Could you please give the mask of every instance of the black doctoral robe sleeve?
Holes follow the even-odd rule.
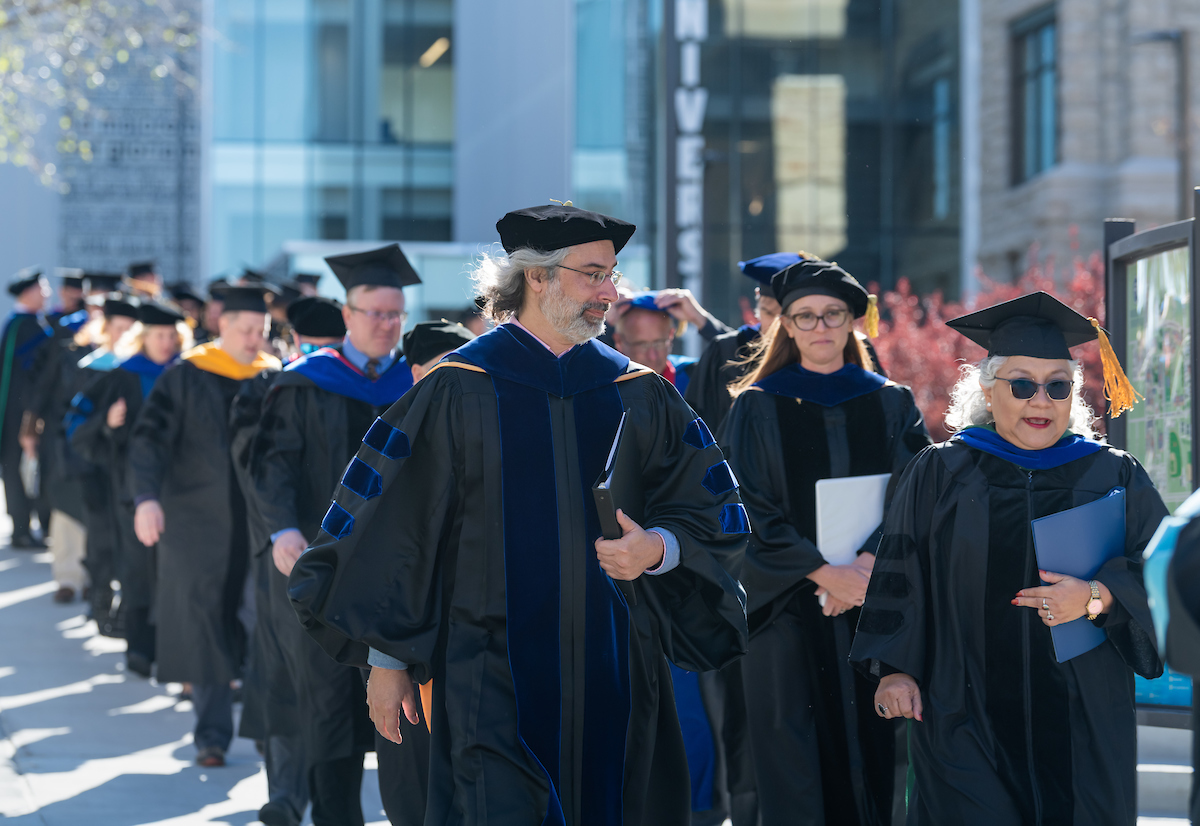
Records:
[[[1104,627],[1110,640],[1126,663],[1139,675],[1151,679],[1162,675],[1163,666],[1158,654],[1156,639],[1143,580],[1143,552],[1162,520],[1169,512],[1145,470],[1131,454],[1123,453],[1126,500],[1126,554],[1108,561],[1094,578],[1105,585],[1114,596],[1114,605],[1109,614],[1100,616],[1095,623]]]
[[[444,549],[454,544],[458,529],[454,522],[457,497],[456,481],[465,460],[455,438],[462,421],[462,400],[457,369],[440,369],[430,375],[385,413],[369,432],[355,457],[380,475],[379,493],[366,500],[340,484],[320,532],[295,566],[289,580],[289,594],[302,624],[330,656],[343,663],[366,666],[369,646],[407,664],[414,679],[423,684],[432,678],[432,663],[442,616],[442,570],[453,562],[444,558]]]
[[[740,492],[752,524],[751,549],[739,574],[748,594],[747,611],[751,616],[800,587],[808,575],[826,563],[813,542],[801,534],[791,520],[775,397],[764,392],[751,390],[738,397],[721,431],[720,440],[741,485]]]
[[[728,391],[728,382],[737,378],[741,371],[730,363],[736,358],[739,346],[739,336],[736,331],[717,337],[706,346],[698,362],[693,369],[686,389],[685,398],[688,403],[705,421],[714,433],[720,429],[729,411],[732,401]]]
[[[642,441],[645,459],[643,470],[646,494],[644,526],[670,530],[680,542],[680,563],[674,570],[659,576],[644,575],[637,580],[637,590],[658,617],[662,645],[667,658],[680,667],[695,671],[719,670],[747,650],[745,593],[736,579],[748,537],[732,523],[735,513],[743,513],[734,478],[730,473],[720,448],[711,442],[699,448],[688,432],[699,433],[696,417],[675,389],[659,376],[640,380],[646,388],[646,405],[630,408],[638,414],[633,423],[651,437]]]
[[[179,435],[186,403],[183,372],[187,365],[179,364],[165,371],[157,381],[142,407],[134,424],[129,449],[130,494],[135,503],[159,498],[163,482]]]
[[[297,493],[304,470],[303,461],[305,423],[309,394],[294,386],[272,388],[263,404],[261,426],[256,434],[250,470],[250,479],[268,536],[287,529],[299,529],[302,523],[297,512]],[[310,542],[316,537],[306,537]]]
[[[929,531],[942,488],[949,480],[933,446],[917,455],[900,479],[886,519],[867,595],[851,651],[850,661],[861,671],[875,679],[897,672],[908,674],[920,682],[925,674],[926,634],[926,571],[928,560]]]
[[[110,452],[126,439],[132,423],[127,416],[126,425],[115,430],[108,427],[107,420],[108,409],[120,397],[115,391],[117,372],[100,373],[86,388],[73,399],[67,414],[69,440],[72,450],[89,463],[100,465],[106,464],[115,453]]]
[[[254,472],[257,461],[257,450],[258,438],[262,433],[263,409],[270,386],[276,374],[268,372],[242,383],[230,407],[229,427],[231,460],[239,488],[245,498],[247,506],[247,527],[251,552],[257,555],[270,545],[272,531],[264,517],[264,509],[269,507],[269,496],[255,486]]]

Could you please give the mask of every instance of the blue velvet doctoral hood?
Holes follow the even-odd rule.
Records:
[[[1018,448],[1004,439],[994,429],[983,427],[969,427],[956,434],[951,438],[974,448],[1006,460],[1028,470],[1045,470],[1055,468],[1103,449],[1103,444],[1076,434],[1068,434],[1051,447],[1035,451]]]
[[[136,374],[140,379],[143,398],[147,397],[155,382],[165,369],[180,359],[177,353],[167,364],[158,365],[143,354],[139,353],[120,362],[118,368]]]
[[[453,352],[462,360],[481,368],[490,375],[540,390],[560,398],[567,398],[611,383],[627,370],[630,360],[615,350],[593,339],[574,347],[561,357],[557,357],[532,335],[514,324],[502,324]]]
[[[351,364],[339,350],[326,347],[293,361],[284,368],[285,373],[295,373],[306,378],[318,387],[332,393],[361,401],[376,407],[388,407],[408,391],[413,384],[411,371],[405,358],[398,358],[390,368],[373,381]]]
[[[796,363],[776,371],[753,385],[765,392],[809,402],[828,407],[832,407],[874,391],[885,385],[888,381],[885,377],[852,364],[847,364],[832,374],[822,374],[807,370]]]

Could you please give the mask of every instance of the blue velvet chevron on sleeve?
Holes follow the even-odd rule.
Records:
[[[330,507],[321,524],[322,529],[339,540],[348,536],[353,532],[355,520],[353,515],[340,506],[337,502],[332,502]]]
[[[411,446],[407,435],[402,431],[390,425],[381,418],[377,418],[368,431],[362,442],[390,460],[396,460],[408,457],[411,453]]]
[[[366,500],[379,496],[382,492],[382,478],[380,473],[359,458],[355,457],[348,466],[342,478],[341,483],[344,487]]]
[[[698,450],[703,450],[716,443],[709,429],[702,419],[698,417],[689,424],[684,435],[684,440],[686,444]]]
[[[706,490],[715,496],[721,496],[736,489],[738,485],[730,467],[725,460],[709,468],[702,483]]]
[[[726,504],[723,508],[721,514],[721,525],[725,534],[746,534],[750,532],[750,526],[748,516],[744,506],[740,502]]]

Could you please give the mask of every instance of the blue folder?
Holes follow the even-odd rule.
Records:
[[[1125,489],[1115,487],[1109,494],[1090,503],[1031,521],[1038,565],[1041,570],[1063,574],[1090,581],[1109,559],[1125,555]],[[1106,632],[1083,617],[1052,627],[1051,631],[1057,662],[1063,663],[1098,646],[1106,640]]]

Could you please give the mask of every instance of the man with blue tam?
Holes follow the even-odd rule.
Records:
[[[696,359],[671,353],[677,335],[681,335],[686,327],[686,321],[678,321],[659,304],[661,292],[647,291],[632,294],[617,304],[612,315],[613,330],[612,337],[614,348],[634,361],[645,365],[661,375],[674,385],[681,395],[685,393]]]

